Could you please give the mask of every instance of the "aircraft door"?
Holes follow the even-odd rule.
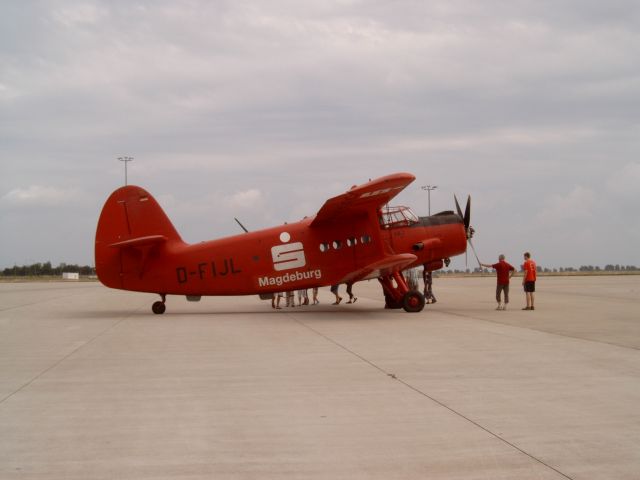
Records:
[[[352,251],[352,255],[354,268],[360,268],[369,264],[377,258],[379,254],[379,246],[381,239],[379,230],[377,220],[373,222],[368,219],[364,219],[353,224],[352,228],[349,229],[349,234],[346,240],[346,247]]]

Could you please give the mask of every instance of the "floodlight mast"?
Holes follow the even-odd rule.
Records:
[[[428,195],[428,213],[429,217],[431,215],[430,206],[430,195],[431,191],[436,189],[437,187],[435,184],[434,186],[428,185],[424,185],[426,186],[421,186],[421,189],[427,191]]]
[[[126,186],[128,183],[127,170],[127,166],[128,162],[134,161],[132,160],[135,158],[127,156],[122,156],[124,157],[118,157],[118,160],[124,162],[125,170],[125,181],[124,185]]]

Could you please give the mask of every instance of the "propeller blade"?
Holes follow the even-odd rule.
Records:
[[[469,237],[468,242],[471,247],[471,248],[476,259],[480,270],[482,270],[482,266],[476,251],[471,239],[471,237]]]
[[[461,218],[462,220],[463,216],[462,211],[458,202],[457,198],[454,193],[454,198],[457,212],[458,214]]]
[[[471,200],[470,195],[469,195],[467,200],[464,217],[464,222],[465,230],[469,231],[468,230],[470,225],[470,216]]]

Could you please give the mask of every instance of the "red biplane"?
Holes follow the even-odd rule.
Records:
[[[157,202],[148,192],[138,186],[125,186],[114,191],[105,203],[98,222],[95,243],[95,261],[98,278],[105,285],[112,288],[160,294],[161,299],[151,306],[155,314],[164,314],[166,295],[184,295],[190,300],[199,300],[201,296],[239,295],[258,294],[263,298],[270,298],[274,293],[378,278],[382,286],[387,307],[414,312],[423,310],[425,299],[421,292],[410,289],[402,273],[406,269],[423,265],[429,271],[440,269],[450,257],[466,252],[467,239],[474,233],[470,225],[470,198],[463,215],[456,198],[457,213],[448,211],[425,217],[418,217],[407,207],[388,207],[388,202],[416,178],[408,173],[397,173],[370,181],[326,201],[316,215],[298,222],[195,244],[185,243]]]

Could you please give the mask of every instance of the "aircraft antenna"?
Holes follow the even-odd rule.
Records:
[[[248,231],[240,221],[235,217],[234,218],[234,219],[238,224],[244,231],[246,233],[248,233]]]

